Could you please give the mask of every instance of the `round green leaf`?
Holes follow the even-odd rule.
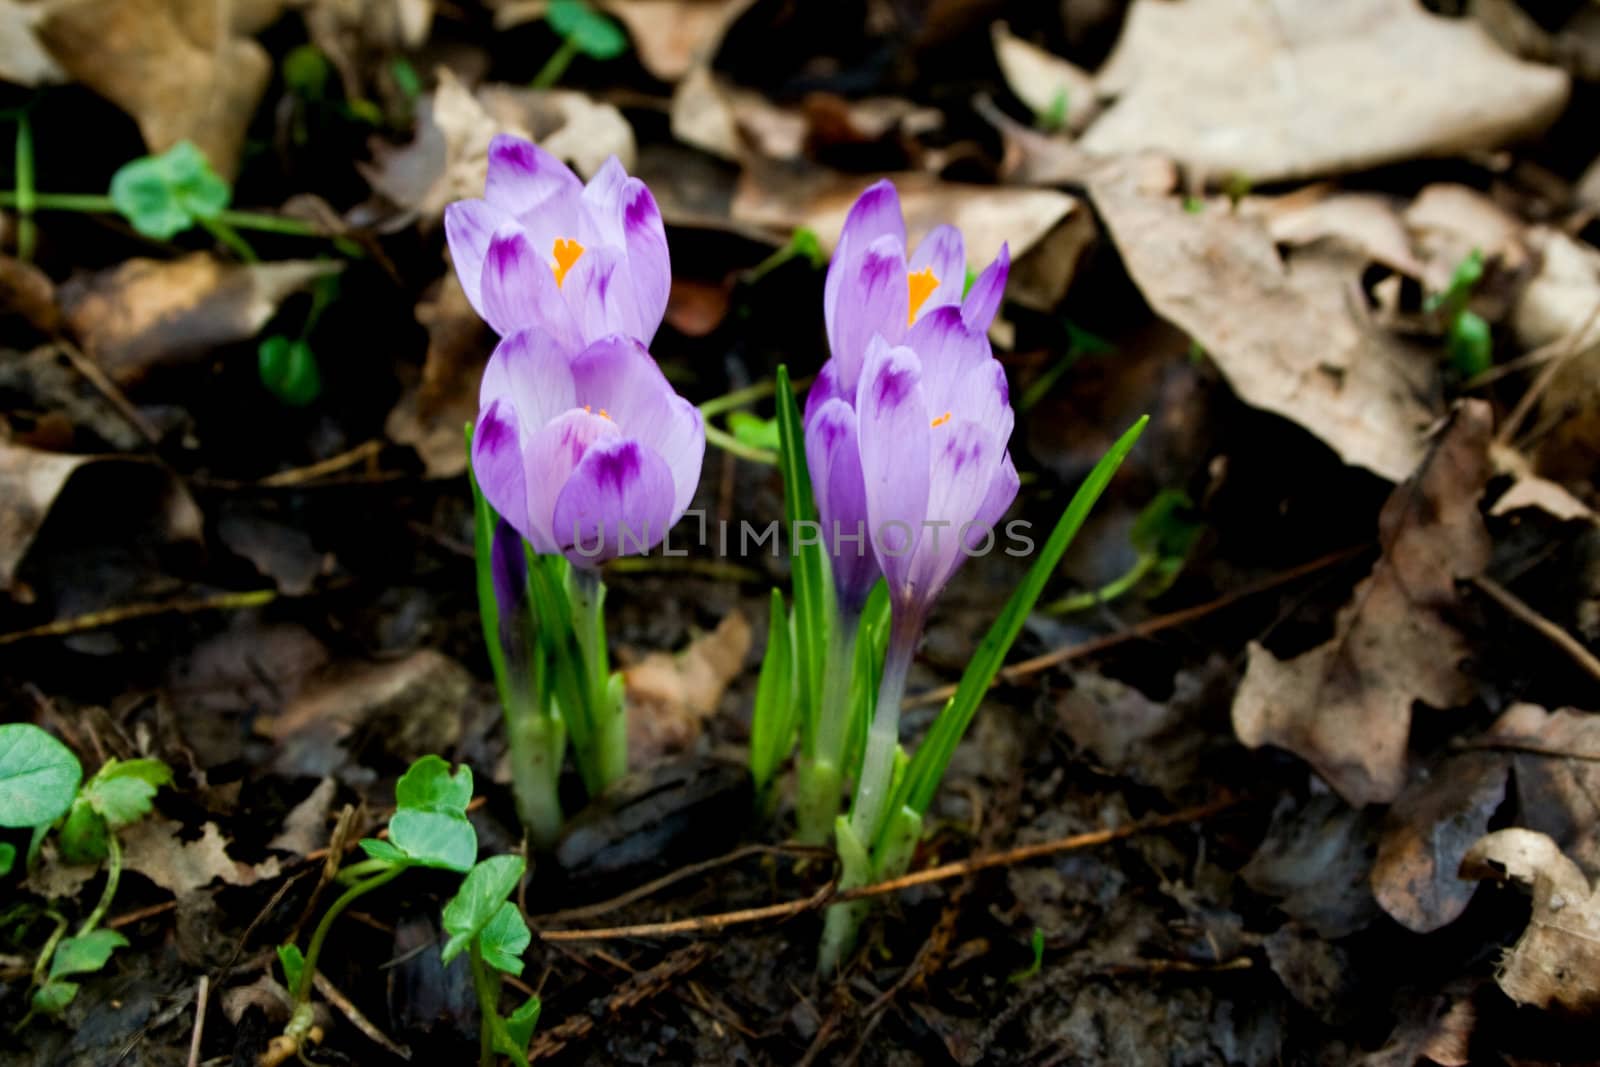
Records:
[[[203,153],[190,141],[181,141],[166,152],[128,162],[114,174],[110,189],[111,201],[139,232],[156,239],[165,240],[190,227],[199,219],[215,219],[227,206],[231,197],[231,188],[210,166]]]
[[[616,22],[581,0],[551,0],[546,17],[556,32],[588,57],[599,60],[609,60],[624,53],[628,46],[627,37]]]
[[[70,750],[47,732],[32,724],[19,723],[0,726],[0,827],[34,827],[52,823],[66,812],[73,800],[82,777],[81,765]]]

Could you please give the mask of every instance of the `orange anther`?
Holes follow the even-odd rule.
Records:
[[[952,417],[952,413],[948,411],[931,421],[931,427],[937,428],[949,422]]]
[[[559,238],[554,242],[553,255],[555,261],[554,274],[557,285],[561,286],[567,273],[585,251],[584,246],[575,240],[564,238]]]
[[[934,274],[931,268],[925,268],[921,271],[908,274],[908,324],[914,322],[918,311],[922,305],[939,285],[939,280]]]

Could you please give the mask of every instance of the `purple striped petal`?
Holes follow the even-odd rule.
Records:
[[[870,342],[878,334],[893,345],[906,335],[908,315],[908,292],[903,244],[894,236],[884,236],[873,242],[857,262],[854,274],[827,323],[830,345],[841,387],[852,390],[859,379]]]
[[[525,536],[541,554],[559,552],[563,548],[554,519],[559,495],[590,449],[619,440],[622,436],[615,423],[608,419],[576,408],[564,413],[529,437],[524,453],[528,490],[527,518]]]
[[[916,313],[918,320],[936,308],[960,304],[965,283],[966,264],[963,240],[960,231],[947,224],[938,226],[925,237],[910,259],[909,273],[915,275],[925,270],[931,270],[936,283],[932,291],[927,294]]]
[[[829,359],[822,367],[807,393],[802,423],[808,427],[818,410],[831,399],[839,398],[853,408],[855,397],[853,391],[845,392],[839,384],[836,361]]]
[[[832,558],[833,578],[842,609],[858,615],[880,572],[867,535],[868,510],[859,449],[856,414],[845,400],[834,398],[825,402],[808,422],[805,435],[806,452],[824,543]]]
[[[1009,452],[1004,451],[999,469],[990,484],[989,489],[974,517],[965,539],[969,549],[975,549],[984,544],[988,531],[995,530],[1017,495],[1020,487],[1020,480]]]
[[[663,459],[634,439],[618,439],[592,445],[557,497],[553,520],[555,536],[574,565],[593,567],[624,552],[642,553],[662,541],[670,525],[674,494],[672,475]]]
[[[500,227],[512,221],[507,214],[483,200],[467,199],[450,204],[445,208],[444,223],[451,257],[457,276],[470,304],[480,317],[484,317],[481,295],[481,280],[484,262],[491,240]]]
[[[618,335],[602,339],[585,350],[571,365],[576,387],[575,403],[597,410],[605,410],[624,436],[635,439],[666,462],[674,484],[672,523],[678,520],[689,505],[698,486],[705,448],[704,421],[698,409],[676,393],[646,349],[636,340]]]
[[[530,433],[544,426],[563,412],[577,406],[571,361],[564,347],[547,333],[536,328],[516,332],[503,339],[491,355],[480,385],[479,406],[483,408],[501,400],[509,404],[521,426],[529,428]]]
[[[923,364],[923,384],[932,419],[948,413],[955,419],[971,419],[1008,439],[1013,417],[1009,404],[1009,390],[1003,367],[994,357],[985,331],[968,326],[959,308],[950,306],[935,309],[917,322],[908,333],[904,344],[916,351]]]
[[[625,169],[615,155],[609,157],[584,187],[582,197],[584,209],[594,228],[592,232],[585,235],[599,244],[618,246],[623,245],[623,191],[629,180]]]
[[[493,137],[488,150],[488,170],[484,198],[503,211],[519,217],[535,213],[552,198],[564,193],[576,193],[582,188],[579,180],[561,160],[532,142],[507,134]]]
[[[971,420],[954,420],[932,429],[927,512],[928,527],[924,530],[916,551],[912,571],[912,582],[923,604],[939,594],[964,557],[960,552],[963,529],[977,518],[998,476],[1005,453],[1004,443],[989,428]]]
[[[490,242],[484,262],[481,281],[482,302],[481,315],[499,334],[506,335],[526,327],[538,327],[548,333],[569,352],[578,348],[578,329],[549,265],[537,252],[520,226],[509,222],[498,230]]]
[[[480,490],[491,507],[525,537],[531,534],[526,477],[523,462],[523,431],[508,401],[496,399],[480,411],[472,439],[472,470]]]
[[[962,305],[962,314],[969,327],[986,333],[1001,305],[1010,266],[1009,243],[1003,245],[997,257],[975,280]]]
[[[567,274],[562,287],[567,304],[575,316],[581,336],[588,341],[618,334],[634,337],[647,336],[642,313],[622,249],[608,246],[587,248]]]
[[[843,224],[825,282],[824,297],[824,312],[832,339],[832,324],[837,313],[841,295],[848,291],[856,276],[859,259],[874,242],[884,236],[897,237],[903,250],[907,242],[901,205],[892,181],[885,179],[867,187],[854,203]]]
[[[641,330],[636,336],[648,342],[659,328],[669,302],[671,283],[671,264],[664,224],[655,198],[643,181],[637,178],[630,178],[624,187],[621,196],[624,243],[640,316]]]
[[[929,473],[930,421],[921,383],[922,369],[916,354],[908,348],[891,346],[875,337],[858,386],[856,408],[861,461],[869,521],[875,552],[898,603],[917,594],[911,586],[912,559],[929,503]]]

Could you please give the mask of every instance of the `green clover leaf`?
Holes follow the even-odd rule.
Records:
[[[142,235],[165,241],[191,227],[198,221],[216,219],[227,207],[231,198],[230,185],[214,171],[199,148],[185,139],[163,153],[131,161],[119,169],[112,178],[110,195],[114,205]]]

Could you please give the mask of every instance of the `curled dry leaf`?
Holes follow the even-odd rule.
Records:
[[[232,858],[228,853],[228,843],[215,822],[205,822],[198,838],[187,840],[184,824],[158,816],[144,819],[122,832],[125,868],[143,875],[156,884],[181,897],[220,880],[227,885],[246,886],[261,880],[275,878],[282,872],[279,860],[275,856],[253,865]]]
[[[24,0],[0,0],[0,81],[33,87],[67,81],[67,74],[38,40],[35,28],[46,12],[48,5]]]
[[[1428,291],[1437,293],[1447,290],[1458,263],[1475,251],[1511,270],[1521,268],[1529,258],[1524,224],[1481,192],[1460,184],[1436,183],[1424,187],[1404,212],[1404,220],[1426,262],[1426,269],[1420,277]]]
[[[440,67],[437,88],[418,104],[417,132],[411,144],[398,148],[376,139],[370,144],[375,163],[360,167],[367,180],[386,197],[431,222],[441,218],[446,205],[458,199],[482,197],[487,170],[487,148],[495,134],[508,133],[534,140],[572,165],[585,179],[593,175],[611,154],[632,171],[636,150],[632,127],[614,106],[595,102],[583,93],[561,90],[538,91],[502,85],[485,85],[472,93],[448,68]]]
[[[468,301],[454,271],[447,271],[438,284],[436,295],[417,304],[416,319],[428,332],[429,342],[420,381],[406,390],[387,417],[385,430],[389,437],[416,450],[431,478],[457,477],[467,470],[467,456],[461,428],[477,418],[478,386],[489,353],[488,330]]]
[[[1414,469],[1422,455],[1420,433],[1433,417],[1416,397],[1426,395],[1435,367],[1431,357],[1403,346],[1358,316],[1359,279],[1366,257],[1319,245],[1281,259],[1263,222],[1233,213],[1224,200],[1206,201],[1199,212],[1186,211],[1180,199],[1146,190],[1149,169],[1131,164],[1102,169],[1090,183],[1091,196],[1134,282],[1154,309],[1201,344],[1243,401],[1295,421],[1332,448],[1345,461],[1397,482]]]
[[[1272,743],[1304,758],[1352,805],[1393,802],[1405,785],[1412,705],[1417,699],[1439,709],[1468,701],[1476,690],[1459,666],[1470,647],[1450,618],[1457,605],[1456,580],[1479,575],[1489,560],[1490,541],[1477,506],[1489,474],[1488,447],[1493,418],[1486,402],[1470,401],[1460,405],[1412,482],[1395,488],[1378,518],[1382,556],[1339,613],[1332,639],[1285,662],[1255,642],[1249,646],[1248,667],[1231,709],[1235,732],[1248,748]]]
[[[654,652],[624,670],[627,703],[631,712],[628,719],[630,763],[637,767],[649,767],[666,755],[684,752],[701,733],[703,721],[715,712],[728,684],[739,675],[751,646],[751,629],[743,614],[736,611],[723,619],[713,631],[694,639],[686,649],[676,654]]]
[[[1529,349],[1549,345],[1550,357],[1561,361],[1540,398],[1537,418],[1532,435],[1540,442],[1533,461],[1539,474],[1572,485],[1594,485],[1600,475],[1600,251],[1555,229],[1539,227],[1529,231],[1529,240],[1540,257],[1539,270],[1523,291],[1511,314],[1511,326],[1519,341]]]
[[[1276,197],[1248,197],[1240,202],[1241,213],[1263,219],[1275,244],[1302,247],[1325,241],[1333,241],[1399,273],[1420,279],[1424,265],[1413,248],[1410,234],[1392,199],[1377,193],[1338,193],[1331,184],[1319,183]]]
[[[1600,1009],[1600,898],[1581,869],[1546,835],[1521,828],[1499,830],[1482,838],[1467,854],[1460,869],[1463,877],[1517,882],[1531,889],[1534,907],[1525,932],[1503,959],[1496,977],[1501,989],[1517,1003],[1545,1008],[1556,1007],[1584,1014]]]
[[[86,351],[112,378],[123,385],[135,383],[155,368],[207,358],[218,346],[252,338],[272,318],[283,299],[341,268],[336,262],[294,260],[251,264],[227,264],[208,253],[194,253],[175,260],[130,259],[116,267],[70,280],[60,291],[65,320]]]
[[[168,541],[201,541],[204,516],[181,484],[156,466],[139,459],[114,456],[76,456],[40,451],[0,440],[0,590],[12,590],[21,563],[54,504],[75,474],[87,466],[125,470],[131,467],[149,472],[160,485],[161,526]]]
[[[1048,116],[1061,107],[1067,128],[1081,132],[1099,112],[1099,100],[1093,76],[1072,63],[1012,34],[1006,23],[994,23],[991,34],[995,55],[1007,84],[1014,94],[1038,116]]]
[[[1587,505],[1561,484],[1536,474],[1529,460],[1514,449],[1497,443],[1490,450],[1496,474],[1510,476],[1513,482],[1495,501],[1490,510],[1491,515],[1499,516],[1525,509],[1537,509],[1561,521],[1576,520],[1600,523],[1600,517]]]
[[[1515,771],[1514,779],[1522,825],[1548,835],[1591,875],[1600,875],[1600,811],[1595,804],[1600,795],[1600,714],[1568,709],[1549,711],[1530,703],[1515,704],[1502,714],[1482,741],[1509,752]]]
[[[1160,151],[1213,176],[1234,173],[1262,182],[1340,173],[1423,156],[1449,155],[1491,147],[1541,130],[1558,116],[1568,97],[1569,79],[1562,71],[1517,60],[1503,52],[1471,21],[1433,17],[1412,0],[1349,0],[1336,4],[1300,3],[1265,6],[1253,0],[1191,0],[1183,4],[1136,0],[1129,12],[1121,40],[1097,79],[1102,94],[1118,97],[1081,139],[1086,150],[1107,156],[1147,150]]]
[[[1455,920],[1469,904],[1475,885],[1459,878],[1459,865],[1467,850],[1487,832],[1490,821],[1505,798],[1508,762],[1495,753],[1468,752],[1442,762],[1432,774],[1413,780],[1391,809],[1371,875],[1374,897],[1388,914],[1413,932],[1429,933]]]
[[[111,101],[135,119],[151,152],[160,152],[187,138],[199,146],[218,173],[230,179],[236,174],[249,122],[271,77],[272,63],[266,51],[250,38],[239,36],[227,17],[231,5],[195,3],[185,0],[56,0],[48,4],[36,30],[42,43],[68,75]]]

